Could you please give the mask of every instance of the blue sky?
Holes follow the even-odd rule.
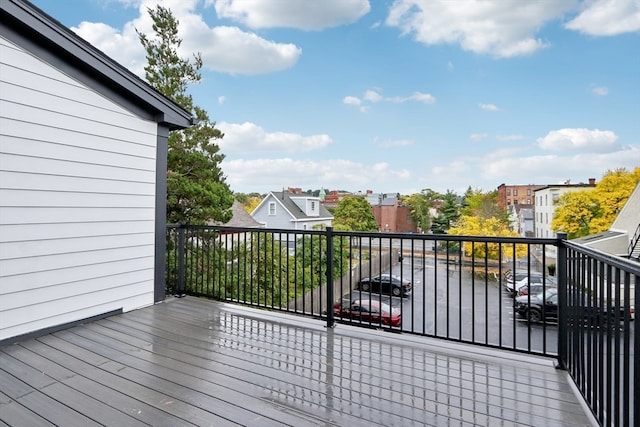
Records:
[[[171,9],[178,19],[184,58],[198,51],[203,57],[202,82],[191,88],[196,104],[204,108],[226,136],[219,144],[226,157],[221,167],[233,192],[276,192],[284,187],[411,194],[427,188],[462,193],[469,187],[489,192],[504,182],[509,185],[575,183],[601,178],[609,169],[640,167],[640,0],[291,0],[33,0],[34,4],[141,77],[146,59],[134,29],[152,35],[147,9],[158,3]]]

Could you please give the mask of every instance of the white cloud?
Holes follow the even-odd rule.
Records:
[[[489,136],[489,135],[485,133],[481,133],[479,134],[472,134],[470,135],[470,139],[474,141],[486,140]]]
[[[620,168],[631,170],[637,166],[637,161],[640,157],[640,146],[634,146],[602,154],[584,153],[567,156],[557,155],[544,155],[509,157],[498,158],[492,153],[486,156],[485,161],[478,163],[483,179],[488,179],[497,182],[508,182],[522,184],[533,183],[543,185],[556,183],[568,179],[575,183],[582,182],[588,182],[588,178],[597,178],[605,174],[609,170]],[[517,164],[517,168],[512,167]]]
[[[377,138],[376,137],[374,141],[376,145],[376,146],[380,148],[389,148],[402,147],[407,146],[414,145],[414,141],[410,140],[403,139],[395,140],[382,140]]]
[[[375,103],[383,100],[383,98],[377,91],[369,89],[365,92],[364,97],[365,100]]]
[[[604,96],[608,95],[609,91],[610,90],[606,87],[601,86],[599,87],[593,87],[591,90],[593,94],[600,96]]]
[[[271,191],[278,191],[287,186],[315,189],[322,187],[329,189],[345,189],[355,192],[369,189],[377,191],[394,191],[398,188],[408,188],[414,185],[412,174],[406,169],[394,169],[387,163],[366,164],[342,159],[331,159],[319,161],[305,159],[299,160],[288,158],[264,158],[251,160],[241,159],[223,161],[221,165],[231,189],[240,192],[249,192],[253,191],[264,193]]]
[[[223,122],[216,125],[224,134],[224,138],[217,142],[224,153],[240,153],[273,152],[283,153],[306,152],[325,148],[334,142],[327,134],[322,134],[307,136],[303,136],[298,134],[285,132],[266,132],[263,128],[252,123],[246,122],[242,124],[235,124]]]
[[[325,28],[338,26],[355,22],[370,11],[370,5],[368,0],[325,0],[319,1],[297,0],[278,1],[268,0],[209,0],[208,4],[212,2],[219,17],[233,20],[255,29],[280,27],[295,28],[305,30],[319,30]]]
[[[266,40],[253,33],[247,33],[236,27],[217,27],[202,31],[192,37],[189,47],[192,51],[202,52],[204,67],[215,71],[233,74],[254,75],[283,70],[292,67],[298,60],[303,51],[293,44],[278,43]]]
[[[403,97],[399,96],[389,97],[385,97],[380,94],[378,89],[367,89],[363,96],[363,100],[372,103],[386,102],[397,103],[403,103],[411,101],[420,102],[426,104],[433,104],[436,102],[436,98],[430,94],[419,92],[418,91],[409,96]],[[360,111],[364,112],[368,110],[368,106],[362,106],[362,100],[359,98],[351,96],[347,96],[343,98],[343,103],[350,105],[360,106]]]
[[[500,110],[496,105],[492,104],[485,104],[481,103],[480,105],[479,103],[480,108],[486,111],[500,111]]]
[[[443,191],[449,188],[462,195],[469,186],[487,191],[494,190],[500,183],[549,185],[570,179],[572,183],[587,182],[589,178],[598,178],[604,175],[606,171],[621,168],[632,170],[637,167],[640,156],[640,144],[605,153],[579,153],[571,152],[566,155],[559,153],[545,155],[527,154],[527,148],[503,149],[488,152],[481,157],[472,157],[464,156],[425,170],[423,176],[413,178],[427,182],[446,182],[446,189],[433,187],[437,191]],[[476,182],[468,182],[469,175],[477,177]],[[483,187],[482,183],[491,183]]]
[[[203,68],[232,74],[251,75],[263,74],[286,69],[296,64],[302,53],[301,49],[293,44],[269,41],[253,33],[244,31],[236,27],[225,26],[209,27],[203,20],[201,15],[193,12],[198,2],[194,0],[170,0],[159,1],[145,0],[139,3],[139,16],[119,29],[100,23],[83,22],[72,30],[96,47],[138,75],[144,77],[145,52],[139,41],[136,29],[149,36],[153,36],[152,23],[147,11],[148,6],[152,8],[157,3],[170,8],[174,16],[179,22],[179,36],[183,41],[178,54],[185,58],[192,58],[193,53],[200,52],[203,60]]]
[[[436,98],[429,94],[419,92],[415,92],[415,93],[408,97],[397,97],[399,96],[385,99],[388,101],[396,103],[403,103],[408,101],[412,101],[421,102],[427,104],[432,104],[436,102]]]
[[[566,128],[549,132],[546,136],[537,140],[539,147],[545,150],[556,151],[575,151],[577,150],[589,152],[607,152],[613,149],[618,137],[613,131],[602,131],[597,129],[573,128]]]
[[[359,98],[352,96],[345,96],[342,102],[347,105],[359,106],[361,105],[361,101]]]
[[[545,23],[558,19],[575,4],[574,0],[538,1],[507,0],[489,1],[463,0],[452,1],[446,0],[397,0],[391,5],[386,21],[387,26],[398,27],[404,35],[412,34],[417,41],[428,45],[447,44],[459,44],[462,49],[481,54],[487,54],[498,57],[510,57],[531,54],[550,45],[535,35]]]
[[[220,96],[216,99],[218,99],[218,103],[220,104],[224,104],[226,101],[226,97],[224,96]]]
[[[640,2],[637,0],[596,0],[585,4],[586,8],[576,17],[566,24],[565,28],[578,31],[582,33],[594,36],[613,36],[626,33],[640,32]]]

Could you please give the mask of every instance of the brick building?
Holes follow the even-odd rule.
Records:
[[[538,189],[544,187],[541,185],[535,185],[531,184],[527,185],[507,185],[503,183],[497,188],[498,194],[498,199],[501,206],[506,209],[511,205],[515,205],[522,208],[533,208],[534,204],[534,192]]]
[[[417,228],[411,216],[409,207],[401,204],[400,200],[394,197],[388,197],[382,199],[378,204],[372,206],[372,210],[380,231],[383,232],[417,232]]]

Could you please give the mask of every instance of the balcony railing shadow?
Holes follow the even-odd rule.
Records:
[[[406,334],[417,335],[554,358],[558,367],[567,370],[594,415],[602,425],[636,425],[640,417],[635,399],[639,383],[638,338],[634,322],[637,299],[634,286],[640,282],[640,264],[571,243],[562,235],[555,239],[339,232],[332,229],[304,231],[177,225],[167,227],[167,292],[176,295],[191,295],[317,319],[332,328],[336,322]]]

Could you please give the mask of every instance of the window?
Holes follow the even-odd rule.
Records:
[[[506,190],[506,195],[509,196],[511,196],[511,190],[509,189]]]
[[[518,190],[516,189],[514,189],[513,194],[515,196],[519,195],[518,194]]]
[[[507,199],[507,205],[511,205],[511,199]]]
[[[527,189],[527,193],[526,191],[527,195],[526,193],[527,196],[531,196],[531,189]]]
[[[545,217],[546,219],[545,223],[548,224],[549,222],[548,213],[545,213]]]
[[[275,216],[276,214],[276,203],[274,202],[269,202],[268,211],[268,215],[271,216]]]
[[[531,203],[531,199],[527,199],[527,204],[530,205]]]
[[[313,213],[316,209],[316,206],[315,201],[311,201],[311,210]]]

